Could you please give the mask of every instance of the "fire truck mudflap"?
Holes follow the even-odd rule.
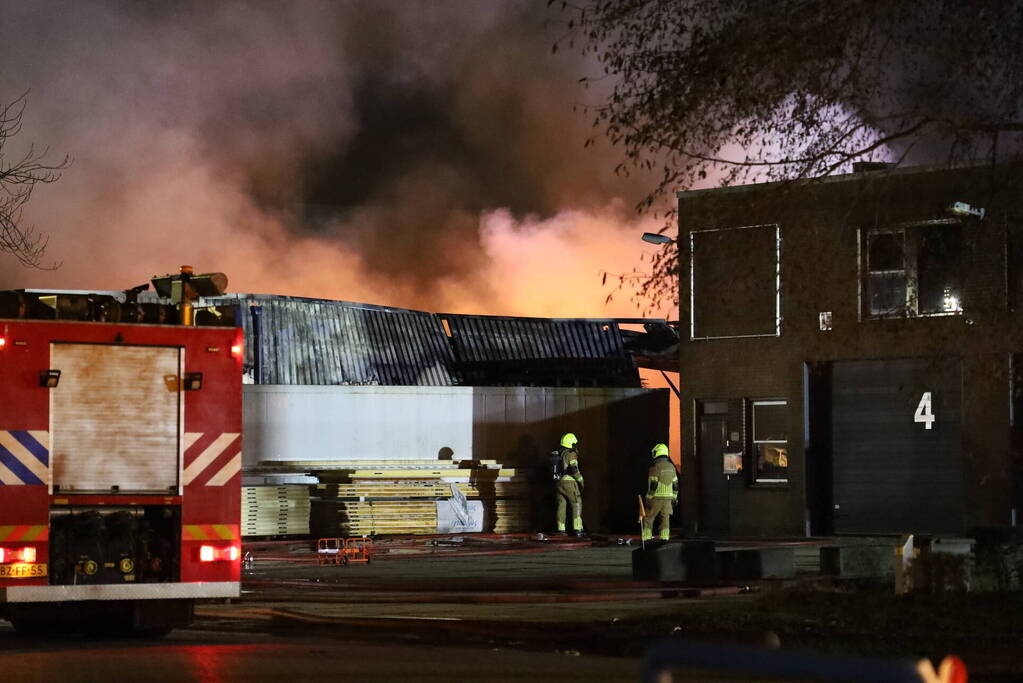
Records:
[[[232,324],[197,327],[191,325],[34,320],[19,309],[20,318],[6,318],[0,305],[0,616],[29,631],[44,625],[91,631],[129,628],[158,633],[190,622],[195,600],[238,598],[240,587],[241,331]],[[58,314],[62,308],[56,295],[51,305]]]

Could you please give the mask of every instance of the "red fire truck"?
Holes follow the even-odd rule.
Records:
[[[164,278],[157,285],[173,286],[175,299],[154,297],[155,303],[139,303],[137,287],[122,298],[95,293],[0,292],[0,616],[24,631],[63,629],[106,632],[137,631],[157,635],[191,621],[195,600],[238,597],[240,580],[241,330],[208,314],[210,326],[196,326],[190,301],[189,271]]]

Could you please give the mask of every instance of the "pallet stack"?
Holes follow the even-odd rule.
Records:
[[[493,513],[494,524],[491,532],[500,534],[526,532],[533,530],[533,525],[527,521],[531,519],[531,501],[527,499],[497,499],[494,503]]]
[[[310,509],[309,486],[305,484],[293,485],[265,486],[242,486],[242,527],[241,532],[243,537],[307,536],[309,532]]]
[[[484,510],[482,532],[511,533],[531,530],[530,483],[514,469],[505,468],[493,461],[406,460],[402,461],[311,462],[302,464],[323,482],[313,487],[310,526],[313,534],[323,537],[401,534],[430,534],[438,532],[437,502],[452,498],[452,483],[470,501],[481,501]]]

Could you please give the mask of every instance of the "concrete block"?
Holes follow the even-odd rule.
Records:
[[[887,578],[893,576],[895,571],[895,551],[893,545],[853,545],[845,546],[821,547],[821,569],[823,573],[845,578]]]
[[[714,541],[692,540],[683,542],[682,556],[685,563],[687,580],[715,580],[718,576],[717,560]]]
[[[793,547],[763,547],[746,549],[724,550],[718,552],[720,578],[745,580],[791,578],[795,577],[795,555]]]
[[[632,575],[634,580],[653,581],[682,581],[686,580],[687,575],[682,553],[682,545],[678,543],[648,543],[645,548],[638,548],[632,552]]]

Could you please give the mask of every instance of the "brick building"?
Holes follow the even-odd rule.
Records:
[[[1014,526],[1021,503],[1020,463],[1023,348],[1023,164],[993,167],[873,169],[813,182],[774,183],[687,192],[678,194],[682,258],[680,355],[683,416],[683,522],[687,533],[734,536],[864,533],[964,533],[976,528]]]

